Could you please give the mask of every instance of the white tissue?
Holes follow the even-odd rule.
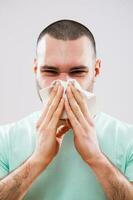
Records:
[[[66,96],[65,91],[67,87],[69,81],[73,82],[75,87],[82,93],[85,98],[87,103],[90,116],[93,118],[95,117],[98,111],[98,108],[96,100],[96,96],[94,94],[82,89],[79,83],[74,79],[69,79],[66,83],[66,81],[59,80],[53,81],[49,87],[41,89],[39,92],[40,95],[42,99],[43,103],[43,104],[47,104],[51,88],[54,87],[56,81],[61,81],[59,82],[63,85],[64,89],[64,94],[62,94]],[[67,119],[68,117],[66,111],[64,110],[62,114],[61,119]]]

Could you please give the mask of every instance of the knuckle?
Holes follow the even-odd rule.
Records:
[[[39,119],[36,124],[35,127],[37,130],[40,128],[41,120]]]
[[[59,110],[58,110],[54,113],[54,117],[57,118],[59,115]]]
[[[73,107],[77,113],[79,110],[79,109],[76,103],[75,104],[74,102]]]
[[[84,126],[84,130],[86,134],[88,131],[90,131],[90,127],[88,126]]]
[[[59,104],[62,96],[60,95],[56,96],[55,99],[56,105]]]
[[[54,87],[53,88],[51,92],[53,94],[55,94],[57,91],[58,87],[56,86]]]
[[[72,118],[73,116],[73,114],[71,110],[69,110],[68,115],[69,116]]]
[[[90,123],[91,127],[94,128],[95,126],[94,122],[91,120]]]
[[[56,97],[59,98],[61,97],[63,93],[63,89],[61,88],[60,87],[57,93]]]
[[[35,127],[37,131],[39,129],[40,125],[38,122]]]
[[[55,130],[54,129],[53,127],[49,127],[48,132],[47,131],[48,135]]]
[[[55,94],[50,94],[48,101],[47,100],[47,105],[50,105],[52,101],[54,98]]]
[[[49,109],[52,111],[53,111],[55,106],[56,106],[54,102],[50,105]]]
[[[69,98],[72,99],[73,99],[72,93],[69,91],[68,92]]]
[[[50,99],[53,99],[57,93],[57,87],[54,87],[51,92],[50,95]]]
[[[86,103],[84,98],[80,98],[80,100],[81,104],[85,105],[85,103]]]
[[[75,111],[77,115],[79,114],[79,110],[78,109]]]
[[[47,132],[48,134],[48,129],[46,127],[42,127],[38,130],[40,134],[44,134],[45,132],[45,136]]]
[[[51,99],[49,99],[48,103],[47,101],[47,106],[45,107],[49,107],[51,104]]]
[[[50,109],[53,110],[54,106],[53,102],[50,106]]]

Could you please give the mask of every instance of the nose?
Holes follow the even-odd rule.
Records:
[[[63,81],[67,81],[71,78],[70,77],[67,73],[60,73],[59,77],[58,78]]]

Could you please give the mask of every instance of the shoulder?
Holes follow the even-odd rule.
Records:
[[[128,143],[130,139],[133,143],[133,125],[118,119],[116,117],[110,116],[110,115],[103,112],[100,112],[97,117],[96,119],[97,127],[101,129],[103,134],[109,134],[116,137],[117,139],[121,140],[125,140],[125,143],[128,138]]]
[[[101,112],[96,116],[95,123],[96,131],[99,141],[100,146],[102,150],[113,163],[120,169],[124,172],[125,166],[127,162],[127,158],[129,161],[129,157],[131,157],[133,150],[133,125],[127,123],[105,113]]]
[[[119,125],[118,124],[122,126],[130,126],[130,124],[128,124],[128,123],[121,120],[119,120],[119,119],[104,112],[99,112],[97,115],[98,122],[104,124],[113,125],[111,124],[115,125]]]
[[[106,113],[102,112],[100,112],[98,117],[99,119],[99,123],[103,123],[101,124],[108,126],[119,127],[124,129],[128,128],[132,128],[133,126],[133,125],[119,119]]]
[[[37,112],[34,112],[17,121],[15,122],[10,123],[5,125],[0,125],[0,139],[4,139],[6,136],[6,140],[10,135],[11,134],[18,134],[20,132],[24,132],[22,133],[26,132],[23,130],[28,130],[32,129],[35,124],[37,121],[40,115],[40,111],[35,111]]]

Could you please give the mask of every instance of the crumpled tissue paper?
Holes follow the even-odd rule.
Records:
[[[95,117],[98,112],[98,107],[96,99],[96,95],[95,97],[94,93],[89,92],[86,90],[82,89],[82,88],[78,82],[74,79],[70,79],[67,81],[57,80],[53,81],[49,87],[44,88],[40,90],[39,89],[39,93],[42,99],[44,105],[46,105],[48,101],[50,92],[52,88],[55,85],[56,81],[61,81],[59,82],[63,85],[64,89],[64,94],[62,95],[66,95],[65,92],[66,89],[69,82],[69,81],[73,82],[74,86],[82,93],[86,100],[90,116],[93,118]],[[64,110],[60,119],[68,119],[68,117],[66,111]]]

